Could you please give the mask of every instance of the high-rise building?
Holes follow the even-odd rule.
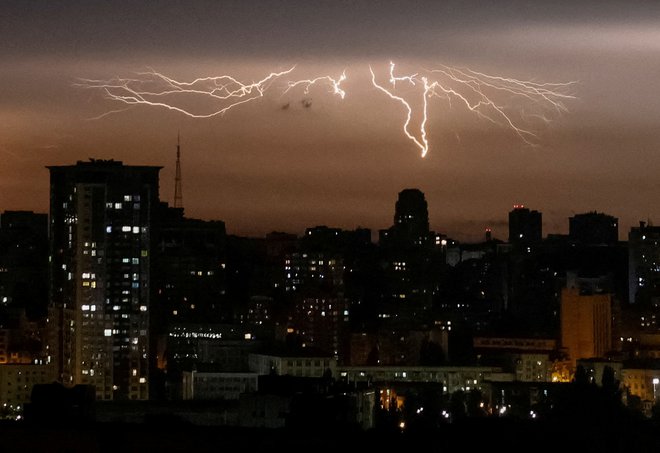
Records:
[[[164,202],[160,208],[158,234],[155,240],[154,259],[152,285],[155,289],[158,313],[158,326],[153,325],[157,310],[151,310],[151,325],[162,333],[169,330],[168,325],[193,322],[217,323],[223,320],[223,303],[226,291],[225,282],[226,261],[225,257],[226,231],[224,222],[185,218],[182,208],[170,208]]]
[[[66,385],[86,384],[95,386],[97,400],[148,399],[149,357],[150,279],[153,217],[159,198],[159,166],[125,166],[121,161],[91,159],[86,162],[78,161],[76,165],[49,166],[51,186],[50,197],[50,293],[51,313],[56,317],[57,343],[53,347],[57,354],[60,379]]]
[[[561,346],[566,349],[572,364],[575,365],[578,359],[599,358],[605,357],[612,348],[612,293],[597,293],[582,289],[577,285],[562,289],[561,296]]]
[[[47,286],[48,266],[48,215],[27,211],[6,211],[0,214],[0,319],[6,321],[8,316],[4,310],[17,311],[24,311],[30,320],[36,320],[45,319],[47,312],[48,290]],[[0,320],[0,325],[5,324]]]
[[[429,233],[429,223],[428,208],[424,193],[417,189],[405,189],[398,193],[398,199],[395,205],[394,224],[392,228],[395,233],[396,239],[408,244],[423,245],[428,241]]]
[[[618,242],[618,219],[612,216],[603,213],[593,212],[577,214],[569,218],[569,238],[573,241],[585,244],[613,244]]]
[[[660,309],[660,227],[648,225],[644,222],[640,222],[639,227],[632,227],[628,236],[628,245],[629,263],[628,267],[629,277],[629,303],[650,308]]]
[[[538,211],[525,208],[524,205],[514,205],[513,210],[509,212],[509,243],[522,243],[526,244],[542,242],[542,214]]]

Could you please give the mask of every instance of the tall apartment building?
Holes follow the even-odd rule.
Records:
[[[567,350],[571,362],[574,367],[578,359],[603,358],[612,348],[612,294],[606,293],[593,293],[574,286],[562,289],[561,298],[561,346]]]
[[[629,303],[656,310],[660,309],[660,227],[648,225],[644,222],[640,222],[639,226],[631,228],[628,235],[629,264],[628,268],[629,274]]]
[[[76,165],[49,166],[51,183],[49,231],[50,261],[50,310],[57,332],[57,344],[51,345],[58,358],[59,377],[65,385],[88,384],[95,386],[97,400],[148,399],[149,361],[150,268],[153,216],[159,197],[159,166],[126,166],[120,161],[91,159],[86,162],[78,161]]]
[[[542,242],[542,213],[538,211],[526,208],[522,205],[514,205],[513,210],[509,212],[509,243],[525,244]]]
[[[610,215],[604,213],[592,212],[577,214],[569,218],[569,238],[573,241],[585,244],[614,244],[618,242],[618,219]]]
[[[47,214],[37,213],[30,211],[5,211],[0,214],[0,325],[6,324],[10,312],[24,311],[30,320],[38,320],[46,317],[47,310],[48,288],[47,290],[48,260],[47,231],[48,219]]]
[[[417,247],[429,245],[430,238],[428,208],[424,193],[418,189],[405,189],[399,192],[395,205],[394,222],[391,228],[379,231],[379,242],[383,245],[388,245],[398,247]]]

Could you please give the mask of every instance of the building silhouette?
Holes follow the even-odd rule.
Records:
[[[602,213],[592,212],[573,215],[575,216],[569,218],[569,239],[583,244],[615,244],[618,240],[618,218]]]
[[[660,307],[660,227],[648,225],[644,222],[640,222],[638,227],[632,227],[628,234],[629,282],[629,303],[646,307]]]
[[[522,205],[514,205],[513,210],[509,212],[509,242],[515,244],[520,244],[539,243],[542,239],[542,215],[539,211],[527,209]]]
[[[8,320],[7,311],[23,311],[31,321],[45,318],[47,310],[48,290],[47,286],[48,272],[48,214],[35,213],[31,211],[6,211],[0,214],[0,319]],[[0,326],[6,323],[0,320]]]
[[[158,305],[159,323],[167,330],[167,325],[191,322],[202,322],[213,323],[220,322],[225,314],[222,310],[226,291],[225,273],[226,265],[225,249],[226,245],[226,231],[224,222],[185,218],[182,208],[172,208],[162,203],[159,210],[157,234],[154,243],[154,256],[156,260],[153,266],[153,285],[156,290],[156,298]],[[152,312],[152,327],[154,314],[155,308]]]
[[[400,191],[395,205],[394,220],[393,226],[387,230],[381,230],[379,242],[384,245],[388,243],[400,247],[423,246],[428,245],[430,235],[429,226],[428,208],[424,193],[418,189],[409,189],[411,188]]]
[[[148,399],[149,371],[150,270],[151,266],[153,215],[159,199],[159,166],[126,166],[120,161],[91,159],[74,165],[46,167],[50,170],[50,298],[52,318],[57,334],[57,342],[51,348],[57,355],[60,381],[66,386],[93,385],[98,400]]]

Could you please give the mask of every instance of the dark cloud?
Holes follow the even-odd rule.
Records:
[[[6,56],[47,55],[75,57],[132,55],[181,54],[220,58],[235,55],[283,58],[383,55],[400,57],[454,53],[479,52],[471,45],[475,37],[487,37],[501,30],[526,32],[535,28],[559,24],[594,25],[647,23],[660,12],[659,2],[583,1],[441,1],[314,1],[228,0],[135,2],[131,0],[77,1],[42,1],[4,1],[2,9],[1,54]]]

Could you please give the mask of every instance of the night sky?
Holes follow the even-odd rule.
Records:
[[[225,220],[230,234],[262,235],[274,230],[298,233],[311,226],[386,228],[391,225],[397,193],[405,188],[420,188],[427,196],[431,228],[467,242],[481,239],[485,227],[492,227],[495,238],[507,238],[507,212],[517,203],[543,212],[544,233],[566,233],[570,215],[596,210],[620,218],[620,239],[640,220],[660,221],[660,2],[608,1],[261,1],[2,1],[0,14],[0,210],[48,211],[49,183],[47,165],[66,165],[90,158],[117,159],[129,165],[161,165],[161,200],[173,202],[177,131],[181,134],[184,207],[188,217]],[[429,99],[427,131],[430,150],[425,158],[403,132],[406,109],[370,84],[370,65],[385,85],[392,60],[402,76],[448,65],[503,77],[536,82],[572,82],[565,112],[541,111],[520,97],[498,98],[517,123],[535,133],[531,146],[506,126],[490,122],[443,98]],[[247,84],[296,65],[291,74],[273,81],[264,96],[205,120],[160,107],[124,104],[108,98],[102,90],[81,87],[81,79],[105,80],[136,77],[151,69],[180,81],[227,74]],[[286,81],[341,74],[346,71],[343,100],[324,83],[286,90]],[[190,109],[213,109],[192,98],[181,101]],[[411,120],[412,131],[421,122],[416,109]],[[412,96],[417,87],[401,85]]]

